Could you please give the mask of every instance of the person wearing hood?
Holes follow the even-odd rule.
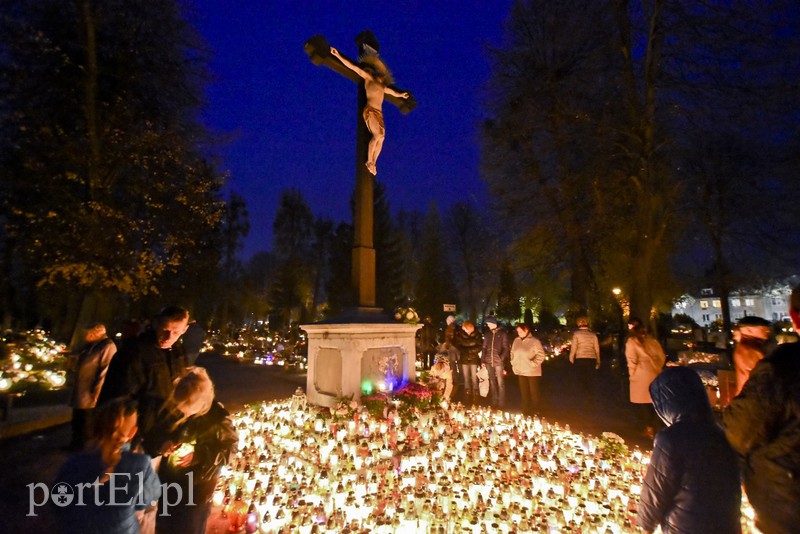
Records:
[[[740,509],[741,505],[741,486],[737,455],[729,444],[721,427],[716,423],[706,390],[699,376],[694,370],[684,367],[668,367],[655,378],[649,387],[655,410],[667,427],[656,433],[653,451],[645,476],[637,512],[637,526],[647,532],[653,532],[659,525],[663,533],[741,533]]]

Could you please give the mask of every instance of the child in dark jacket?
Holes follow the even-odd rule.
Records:
[[[152,454],[162,456],[158,474],[163,484],[178,485],[182,491],[182,498],[178,504],[169,508],[169,516],[160,513],[156,522],[156,533],[166,533],[205,534],[207,520],[211,511],[213,493],[223,466],[230,461],[237,449],[238,438],[228,411],[214,397],[214,387],[205,370],[199,367],[189,367],[176,381],[174,391],[162,410],[164,423],[143,438],[145,450]]]
[[[646,474],[638,508],[637,525],[646,532],[652,532],[659,524],[663,533],[740,533],[741,486],[736,455],[728,443],[722,430],[715,421],[706,390],[699,376],[694,370],[684,367],[666,367],[649,387],[655,411],[668,427],[656,433],[653,453]]]

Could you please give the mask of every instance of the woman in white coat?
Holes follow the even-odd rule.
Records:
[[[658,419],[653,407],[649,390],[649,386],[662,370],[666,359],[663,349],[657,340],[648,335],[646,328],[638,318],[633,318],[628,322],[629,334],[625,350],[629,374],[630,390],[630,402],[633,404],[643,429],[642,435],[653,438]]]
[[[545,358],[545,353],[541,342],[531,333],[528,325],[524,323],[517,323],[516,328],[517,336],[512,343],[510,361],[513,371],[518,378],[520,388],[523,414],[532,416],[539,407],[539,383],[542,373],[541,365]]]

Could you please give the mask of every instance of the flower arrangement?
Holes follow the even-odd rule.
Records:
[[[390,400],[390,398],[388,394],[384,392],[377,392],[370,395],[362,396],[361,398],[361,402],[371,417],[380,420],[386,418],[386,408]]]
[[[378,392],[361,397],[361,402],[370,415],[378,419],[386,419],[389,413],[395,411],[403,420],[414,421],[418,419],[420,414],[436,409],[441,403],[441,393],[424,384],[410,382],[394,392]]]
[[[599,442],[598,446],[604,459],[614,459],[618,457],[627,455],[630,449],[626,446],[623,438],[616,434],[611,432],[604,432]]]
[[[416,382],[409,382],[395,392],[395,397],[400,401],[414,406],[424,411],[431,406],[432,393],[429,387]]]
[[[330,408],[330,412],[333,419],[338,420],[352,420],[359,409],[359,404],[350,397],[342,397],[338,399],[337,403],[334,407]]]
[[[415,324],[419,322],[419,316],[417,312],[411,307],[398,307],[394,313],[394,318],[399,321],[410,324]]]

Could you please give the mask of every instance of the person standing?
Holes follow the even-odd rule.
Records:
[[[630,381],[630,402],[633,404],[640,422],[643,428],[643,435],[650,438],[654,437],[657,418],[653,408],[649,387],[651,383],[661,371],[665,363],[666,357],[664,352],[657,340],[648,335],[646,328],[638,318],[632,318],[629,322],[629,337],[626,343],[625,351]]]
[[[739,320],[734,331],[733,336],[736,345],[734,349],[733,356],[736,379],[736,388],[733,397],[739,394],[749,378],[750,374],[757,363],[764,358],[768,351],[772,330],[770,322],[762,318],[753,316],[746,316]]]
[[[423,324],[416,334],[416,340],[418,355],[421,359],[423,369],[429,370],[433,364],[434,357],[436,353],[438,343],[437,339],[438,335],[437,329],[433,326],[431,316],[425,316],[423,320]]]
[[[765,534],[797,532],[800,525],[800,342],[783,343],[756,364],[738,396],[733,399],[723,413],[722,421],[729,443],[743,459],[743,478],[745,492],[756,513],[756,526]],[[794,330],[800,334],[800,286],[796,286],[790,297],[790,315]]]
[[[659,525],[662,532],[733,533],[741,532],[740,514],[741,502],[741,488],[737,458],[714,417],[706,390],[698,374],[688,367],[668,367],[648,386],[655,410],[667,427],[656,434],[652,456],[645,475],[637,511],[637,526],[646,532],[653,532]]]
[[[76,450],[82,449],[88,440],[92,424],[92,415],[104,383],[109,365],[117,351],[116,346],[112,340],[108,338],[105,325],[101,323],[93,323],[86,327],[84,339],[86,343],[79,353],[75,373],[75,381],[70,403],[73,409],[72,420],[72,438],[69,448]]]
[[[589,329],[588,317],[578,317],[576,323],[579,329],[573,335],[570,348],[569,361],[575,368],[581,390],[584,397],[584,407],[590,406],[594,398],[594,385],[593,374],[600,369],[601,362],[599,341],[597,335]]]
[[[114,398],[127,397],[136,400],[139,405],[139,427],[146,431],[154,424],[157,411],[166,399],[170,397],[173,387],[173,380],[181,375],[187,366],[186,356],[182,346],[178,341],[188,328],[189,313],[186,309],[176,306],[168,306],[161,310],[153,321],[152,328],[146,330],[133,341],[122,346],[119,353],[113,360],[109,370],[109,376],[117,377],[117,382],[111,383],[107,380],[101,393],[101,402]]]
[[[539,406],[540,396],[539,382],[542,375],[542,364],[545,359],[545,353],[541,342],[531,333],[530,328],[526,323],[517,323],[516,328],[517,336],[512,343],[510,353],[510,360],[513,372],[517,375],[521,396],[523,414],[530,416],[534,415]]]
[[[488,330],[483,340],[482,351],[482,362],[488,369],[492,407],[503,410],[505,406],[505,384],[504,380],[505,364],[509,357],[509,346],[508,339],[504,331],[498,327],[497,318],[490,316],[484,320]]]
[[[454,342],[459,352],[460,363],[464,378],[465,400],[465,404],[470,405],[474,405],[479,394],[478,387],[477,368],[481,361],[482,338],[475,328],[474,324],[469,321],[464,321],[461,328],[454,337]]]
[[[445,322],[446,326],[443,332],[443,341],[438,350],[447,354],[448,359],[453,377],[453,389],[451,397],[453,400],[460,395],[464,388],[464,376],[461,367],[459,351],[454,342],[456,335],[461,330],[453,315],[448,315]]]

